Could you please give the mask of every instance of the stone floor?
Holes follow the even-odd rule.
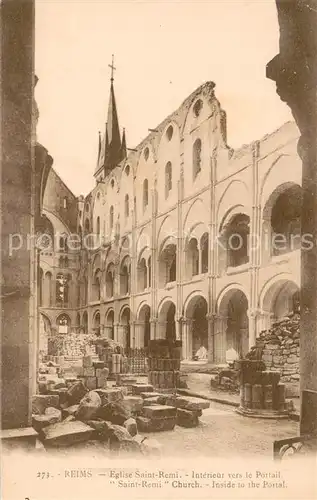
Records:
[[[162,453],[167,456],[185,456],[193,452],[205,456],[225,458],[240,455],[245,457],[258,455],[272,457],[273,445],[274,440],[298,436],[298,424],[290,420],[284,420],[278,421],[274,420],[250,419],[237,414],[234,408],[210,401],[210,408],[203,411],[199,427],[192,429],[187,429],[176,426],[174,430],[156,434],[155,438],[162,444]]]

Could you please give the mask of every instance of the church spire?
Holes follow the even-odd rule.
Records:
[[[126,158],[127,156],[126,139],[125,128],[123,128],[122,140],[121,145],[121,158],[122,160]]]
[[[95,174],[99,173],[100,169],[103,167],[106,174],[116,166],[122,159],[122,149],[120,133],[118,116],[113,81],[114,83],[114,70],[116,70],[114,63],[114,56],[112,56],[112,64],[108,64],[111,69],[110,88],[110,93],[108,107],[106,128],[103,140],[103,151],[98,162],[97,170]]]

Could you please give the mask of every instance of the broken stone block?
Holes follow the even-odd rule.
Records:
[[[206,400],[194,397],[186,396],[178,396],[176,400],[176,407],[179,408],[190,410],[201,410],[206,409],[210,407],[210,402]]]
[[[158,397],[163,396],[163,397],[165,396],[160,393],[152,391],[153,392],[149,391],[151,392],[143,392],[140,394],[143,399]]]
[[[89,368],[93,367],[93,359],[91,355],[88,355],[83,357],[83,367],[85,368]]]
[[[160,400],[159,396],[154,396],[156,397],[151,397],[144,399],[144,406],[156,405],[160,404]]]
[[[96,368],[96,376],[99,378],[103,378],[107,379],[109,375],[109,370],[110,369],[102,367],[104,368]]]
[[[85,386],[82,381],[77,381],[76,383],[71,386],[68,390],[67,395],[67,399],[68,401],[70,406],[75,404],[79,404],[81,400],[85,395],[88,391],[88,390]]]
[[[178,396],[175,394],[163,394],[159,396],[158,401],[159,399],[159,404],[165,404],[169,406],[176,406],[176,400]]]
[[[99,395],[95,391],[91,391],[85,395],[81,401],[75,414],[75,417],[79,420],[84,421],[91,420],[97,415],[98,411],[101,406],[101,399]]]
[[[134,384],[131,386],[132,390],[132,394],[135,395],[139,395],[143,392],[153,392],[154,390],[152,385],[146,384]]]
[[[76,419],[74,415],[71,415],[67,416],[64,420],[64,422],[71,422],[76,420]]]
[[[77,377],[75,376],[68,376],[64,378],[67,389],[68,388],[70,387],[78,381]]]
[[[59,398],[59,404],[60,406],[67,402],[67,393],[68,389],[66,388],[62,388],[58,389],[52,389],[47,392],[51,395],[57,395]]]
[[[99,389],[99,388],[94,392],[96,392],[100,395],[102,402],[104,405],[106,402],[110,402],[109,403],[122,401],[124,397],[123,394],[122,388],[113,388]]]
[[[96,369],[101,369],[105,368],[105,362],[100,360],[96,361],[93,361],[93,367]],[[108,372],[109,374],[109,371],[107,368]]]
[[[111,434],[109,439],[110,449],[117,451],[140,452],[140,446],[138,442],[132,438],[128,431],[123,427],[116,425],[112,425],[110,430]]]
[[[85,381],[84,383],[88,390],[92,391],[96,389],[97,389],[97,378],[94,376],[90,377],[89,375],[89,377],[85,377]]]
[[[162,450],[162,446],[156,439],[152,438],[146,438],[142,440],[141,445],[141,450],[143,454],[157,457],[161,456]]]
[[[32,398],[32,414],[43,414],[46,408],[51,407],[58,408],[59,406],[59,399],[58,395],[34,395]]]
[[[38,391],[40,395],[43,395],[47,393],[47,383],[45,382],[38,382]]]
[[[107,403],[98,410],[97,415],[101,419],[109,421],[117,425],[123,425],[125,421],[131,417],[131,412],[119,402],[114,403]]]
[[[124,399],[120,402],[121,404],[129,413],[134,414],[139,412],[143,409],[144,402],[143,398],[139,396],[124,396]]]
[[[64,419],[68,417],[70,415],[75,415],[78,409],[79,405],[73,405],[62,409],[62,418]]]
[[[109,422],[99,419],[94,419],[96,420],[91,420],[87,422],[88,425],[93,428],[95,432],[94,434],[95,438],[101,441],[108,441],[110,437],[111,433],[112,426],[111,422]]]
[[[166,431],[173,430],[176,424],[176,416],[174,417],[170,417],[158,418],[152,419],[144,417],[136,417],[137,427],[139,432],[151,432]]]
[[[84,367],[83,370],[83,376],[86,377],[95,377],[95,369],[92,367]]]
[[[199,420],[196,412],[178,408],[177,411],[177,425],[188,428],[197,427],[199,424]]]
[[[92,438],[94,432],[92,428],[84,423],[75,419],[74,421],[65,421],[51,425],[42,429],[43,442],[46,447],[65,447],[80,443],[87,441]]]
[[[45,409],[45,413],[40,415],[33,415],[32,418],[32,425],[34,429],[38,432],[40,432],[43,428],[56,423],[61,422],[62,418],[61,411],[55,408],[50,407]]]
[[[97,388],[101,388],[102,389],[107,388],[107,378],[103,377],[97,377]]]
[[[65,380],[64,379],[60,379],[59,381],[54,384],[54,388],[55,390],[58,389],[65,388],[66,386]]]
[[[158,419],[168,417],[176,417],[177,411],[176,407],[164,405],[157,405],[153,406],[144,406],[142,412],[143,412],[143,416],[152,419]]]
[[[47,372],[48,374],[53,375],[57,374],[57,368],[55,367],[49,366]]]
[[[126,420],[123,425],[125,425],[124,426],[132,437],[134,437],[137,433],[137,426],[136,421],[134,418],[130,418]]]

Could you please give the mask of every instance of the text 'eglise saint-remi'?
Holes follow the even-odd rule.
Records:
[[[167,472],[159,470],[154,472],[137,470],[133,471],[117,470],[110,470],[110,477],[116,479],[123,479],[142,478],[153,479],[157,478],[168,479],[178,479],[179,475],[178,471],[171,472]]]

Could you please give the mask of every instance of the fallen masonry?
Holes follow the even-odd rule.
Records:
[[[146,433],[172,431],[176,425],[184,427],[196,427],[204,409],[209,408],[210,402],[201,399],[178,395],[175,389],[161,392],[148,383],[137,383],[136,379],[128,375],[117,377],[115,385],[107,386],[107,379],[109,372],[104,361],[86,355],[83,359],[82,369],[78,377],[67,374],[63,379],[63,372],[55,362],[48,367],[42,364],[39,376],[41,392],[33,397],[32,414],[34,428],[38,433],[41,446],[47,449],[99,443],[112,453],[138,453],[143,455],[160,456],[162,448],[158,440],[139,434]],[[164,362],[161,367],[169,368],[168,363]],[[53,373],[48,373],[50,369]]]

